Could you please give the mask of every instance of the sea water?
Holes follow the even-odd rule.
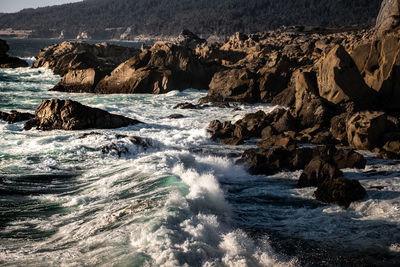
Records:
[[[139,120],[145,123],[113,130],[57,131],[23,130],[23,122],[12,124],[0,121],[0,266],[7,266],[227,266],[291,266],[340,262],[341,257],[364,257],[363,262],[380,265],[400,263],[400,162],[376,159],[374,154],[364,153],[368,161],[365,170],[344,169],[345,177],[358,180],[368,191],[367,197],[350,205],[349,209],[320,203],[313,198],[314,188],[296,189],[297,180],[301,172],[283,172],[272,176],[250,175],[245,166],[235,165],[235,161],[243,150],[254,146],[255,140],[241,146],[233,147],[220,145],[212,141],[206,129],[211,120],[236,121],[247,113],[262,110],[268,113],[276,107],[270,105],[234,106],[227,108],[207,107],[200,110],[172,109],[177,104],[183,102],[195,102],[208,92],[189,89],[181,92],[175,91],[162,95],[109,95],[75,94],[48,91],[60,80],[48,69],[0,69],[0,110],[6,112],[14,109],[33,113],[41,100],[55,98],[76,100],[80,103]],[[149,144],[147,148],[132,144],[129,139],[117,135],[145,137]],[[113,151],[104,153],[103,147],[112,144],[124,152],[119,155]],[[183,115],[183,119],[169,119],[169,115],[178,113]],[[84,133],[97,132],[82,139]],[[317,253],[331,258],[318,258]]]

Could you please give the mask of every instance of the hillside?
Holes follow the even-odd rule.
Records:
[[[213,34],[224,35],[239,31],[247,33],[274,29],[284,25],[302,25],[335,27],[340,26],[369,25],[373,24],[380,7],[381,0],[287,0],[283,1],[271,0],[147,0],[87,0],[82,2],[35,9],[27,9],[17,13],[0,16],[0,29],[34,30],[36,35],[44,37],[58,37],[63,30],[63,38],[75,37],[80,33],[86,31],[89,37],[129,39],[139,34],[152,35],[177,35],[184,27],[200,34]]]

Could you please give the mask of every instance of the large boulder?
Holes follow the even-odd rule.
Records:
[[[381,37],[380,39],[365,43],[353,49],[351,54],[367,85],[376,91],[379,95],[381,99],[381,107],[388,110],[394,110],[399,111],[400,107],[398,104],[400,101],[400,36],[389,34]]]
[[[377,18],[376,23],[376,31],[379,36],[383,35],[388,32],[394,30],[399,29],[400,25],[400,0],[383,0],[380,11]]]
[[[184,29],[179,35],[176,40],[176,43],[179,45],[187,47],[194,50],[196,47],[206,43],[206,40],[199,37],[197,35],[190,31],[186,29]]]
[[[92,128],[101,128],[105,129],[125,127],[129,125],[140,123],[138,120],[132,119],[119,115],[115,115],[103,110],[86,106],[71,100],[51,99],[53,100],[43,100],[37,108],[35,112],[35,118],[27,121],[24,128],[27,130],[36,127],[41,130],[54,130],[58,129],[63,130],[80,130]]]
[[[50,90],[54,91],[69,92],[82,93],[87,92],[85,93],[90,93],[94,92],[94,89],[97,84],[107,73],[107,71],[97,69],[93,68],[88,68],[90,69],[85,69],[71,70],[64,76],[61,79],[53,89]]]
[[[301,128],[308,128],[312,127],[316,125],[327,125],[334,114],[332,109],[327,101],[319,96],[316,72],[296,71],[293,75],[293,82],[295,86],[296,93],[295,94],[295,104],[293,112],[295,117],[297,118]]]
[[[98,83],[95,90],[96,93],[153,93],[155,94],[166,93],[172,90],[183,90],[188,88],[203,89],[207,89],[212,76],[214,72],[214,67],[203,63],[194,55],[192,50],[186,47],[162,42],[157,42],[149,50],[145,50],[140,54],[124,62]]]
[[[317,156],[311,160],[305,168],[298,181],[298,185],[297,186],[301,188],[304,187],[318,186],[325,181],[343,176],[343,174],[338,167],[334,161],[330,158]]]
[[[357,104],[370,106],[376,99],[376,93],[366,85],[355,63],[350,55],[346,51],[343,46],[337,45],[324,57],[323,57],[319,63],[318,78],[319,95],[329,101],[335,104],[341,104],[352,101]]]
[[[352,202],[363,199],[366,195],[366,191],[357,180],[352,180],[344,178],[338,178],[334,179],[327,180],[320,184],[314,194],[317,200],[327,203],[334,203],[338,204],[347,208]]]
[[[11,68],[28,67],[29,65],[28,63],[23,60],[20,59],[15,57],[11,57],[7,55],[7,53],[9,50],[10,49],[6,41],[0,39],[0,68]]]
[[[260,101],[260,97],[256,74],[251,72],[246,69],[231,69],[215,73],[209,85],[209,91],[208,95],[200,100],[200,103],[209,102],[226,102],[255,103]]]
[[[383,141],[383,137],[386,132],[386,129],[389,123],[387,117],[387,115],[383,112],[365,111],[355,113],[347,122],[346,126],[348,142],[351,147],[358,149],[366,150],[370,150],[381,145],[380,143]]]

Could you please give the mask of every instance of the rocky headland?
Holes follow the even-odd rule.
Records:
[[[68,92],[79,92],[105,94],[122,93],[126,94],[137,93],[159,94],[188,88],[209,89],[208,94],[197,103],[181,103],[180,108],[203,108],[211,104],[222,108],[234,104],[266,103],[281,106],[268,114],[261,111],[247,115],[236,123],[212,121],[208,128],[212,139],[226,145],[240,145],[251,139],[260,139],[256,148],[245,151],[237,163],[246,165],[252,173],[269,175],[284,170],[303,170],[298,182],[298,187],[316,187],[315,196],[319,201],[347,206],[353,201],[364,198],[366,191],[358,181],[343,178],[342,168],[365,168],[365,158],[353,149],[374,151],[381,158],[400,159],[400,17],[400,1],[384,0],[374,28],[349,31],[297,27],[248,35],[237,33],[223,43],[210,43],[185,29],[174,43],[158,42],[151,46],[143,45],[140,50],[104,44],[89,45],[82,42],[66,42],[43,49],[33,67],[48,67],[63,78],[52,90]],[[119,127],[137,122],[119,118],[117,124],[97,124],[95,117],[65,123],[61,117],[51,123],[40,114],[60,113],[59,109],[53,110],[52,105],[60,105],[61,109],[69,110],[66,103],[54,100],[40,103],[35,117],[27,123],[27,129],[36,126],[42,129],[83,129],[79,125],[85,125],[85,128]],[[77,103],[67,103],[76,109],[82,110]],[[302,144],[314,144],[305,148]],[[102,116],[111,116],[95,111]],[[50,109],[48,113],[40,110]]]

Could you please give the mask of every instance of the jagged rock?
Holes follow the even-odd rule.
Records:
[[[355,113],[347,122],[346,125],[347,136],[348,142],[350,146],[357,149],[370,150],[374,148],[379,146],[382,141],[382,138],[386,131],[386,128],[389,123],[387,119],[387,115],[383,112],[364,111]]]
[[[139,53],[138,49],[107,44],[108,43],[103,43],[91,45],[83,42],[73,42],[67,41],[60,44],[56,44],[45,48],[40,51],[38,58],[34,64],[34,67],[47,67],[53,70],[54,73],[63,76],[71,70],[80,70],[93,68],[96,69],[102,69],[110,71],[124,61]]]
[[[128,60],[117,67],[112,73],[101,80],[96,87],[95,92],[98,93],[153,93],[155,94],[166,93],[172,90],[183,90],[188,88],[203,89],[207,89],[212,76],[217,69],[214,65],[210,65],[204,64],[196,58],[192,51],[186,47],[162,42],[157,42],[148,50],[143,51],[138,55]]]
[[[260,99],[258,87],[256,79],[257,79],[256,75],[246,69],[232,69],[215,73],[209,85],[210,90],[207,96],[201,99],[200,98],[200,103],[211,102],[226,102],[255,103],[259,101]]]
[[[234,146],[243,144],[244,142],[245,141],[241,138],[234,137],[230,138],[227,138],[221,139],[221,144],[230,145]]]
[[[352,202],[363,199],[366,195],[366,191],[361,185],[358,181],[342,178],[336,178],[327,180],[320,184],[314,194],[317,200],[326,203],[334,203],[338,204],[347,208]]]
[[[51,99],[53,100],[43,100],[37,108],[35,112],[35,118],[27,121],[24,128],[27,130],[36,127],[41,130],[54,130],[58,129],[63,130],[80,130],[92,128],[102,128],[106,129],[111,128],[118,128],[136,124],[141,122],[136,120],[124,117],[119,115],[115,115],[103,110],[86,106],[71,100]]]
[[[378,35],[380,36],[385,34],[390,31],[397,30],[399,29],[400,25],[400,1],[398,0],[383,0],[380,11],[377,18],[376,22],[376,26],[375,26],[377,34]]]
[[[7,53],[9,50],[10,49],[6,41],[1,39],[0,40],[0,68],[11,68],[28,67],[29,65],[28,63],[23,60],[20,59],[15,57],[11,57],[7,55]]]
[[[247,150],[243,153],[241,158],[235,164],[246,164],[249,168],[249,172],[253,174],[260,174],[271,175],[284,170],[289,170],[291,167],[289,161],[291,152],[285,148],[281,147],[276,147],[269,149],[253,149]]]
[[[220,121],[216,120],[212,121],[211,121],[207,129],[208,132],[211,133],[211,139],[213,140],[220,139],[229,138],[231,137],[234,130],[234,128],[230,121],[229,121],[222,123]]]
[[[291,63],[287,57],[283,56],[278,56],[278,58],[273,66],[268,65],[258,71],[258,75],[260,76],[259,82],[260,100],[265,103],[270,103],[276,96],[287,88],[289,84],[292,72],[291,74],[291,69],[290,71]]]
[[[196,49],[197,46],[202,44],[206,43],[206,40],[204,39],[199,38],[197,35],[186,29],[184,29],[180,34],[177,39],[176,41],[178,45],[181,45],[187,47],[191,49]]]
[[[319,95],[329,101],[335,104],[342,104],[351,101],[359,105],[370,107],[377,98],[375,92],[366,85],[356,65],[351,57],[342,46],[338,45],[330,51],[328,55],[322,59],[319,64],[318,77],[318,81]]]
[[[93,93],[95,87],[100,80],[108,73],[107,71],[91,68],[87,69],[79,70],[71,70],[64,76],[61,79],[57,84],[51,91],[71,92],[80,93]]]
[[[380,39],[365,43],[355,48],[351,54],[367,85],[375,90],[379,94],[381,101],[380,107],[386,110],[392,110],[399,111],[400,107],[398,104],[400,100],[400,37],[396,35],[385,35]]]
[[[1,112],[0,110],[0,119],[5,121],[9,123],[14,123],[31,119],[35,117],[33,114],[20,112],[13,110],[9,112],[11,113]]]
[[[330,158],[317,156],[310,161],[305,168],[298,181],[298,187],[300,188],[304,187],[317,186],[323,183],[324,181],[336,178],[342,177],[343,173],[339,169],[334,161]]]
[[[129,143],[127,144],[126,142],[120,141],[114,142],[109,145],[103,146],[102,149],[102,153],[107,154],[115,155],[119,157],[126,155],[133,152],[131,148],[128,146],[132,144],[135,145],[135,151],[136,153],[147,149],[152,146],[152,141],[153,140],[136,136],[117,135],[117,139],[124,139],[122,138],[128,139]]]
[[[329,124],[330,119],[334,114],[333,109],[326,100],[319,97],[318,86],[317,81],[317,77],[315,72],[308,72],[296,71],[293,76],[295,86],[296,90],[295,99],[294,115],[298,120],[299,124],[301,128],[307,128],[312,127],[315,125],[321,125],[323,126]]]

